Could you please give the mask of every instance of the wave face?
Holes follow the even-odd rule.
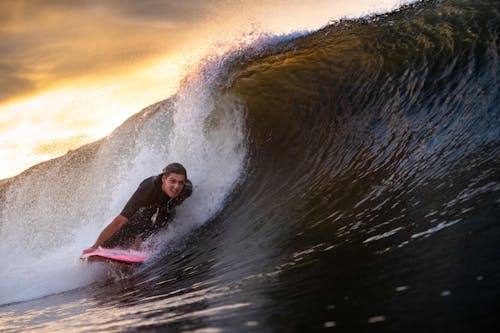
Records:
[[[119,209],[135,185],[138,178],[161,168],[166,156],[185,160],[199,194],[190,198],[176,222],[177,226],[162,236],[166,244],[154,262],[128,279],[29,303],[42,314],[48,303],[61,307],[65,312],[48,327],[108,329],[110,324],[139,330],[288,331],[318,331],[333,327],[356,331],[497,330],[496,311],[500,294],[500,208],[499,81],[500,15],[496,1],[446,1],[419,3],[385,15],[362,20],[338,22],[313,33],[238,52],[204,73],[217,73],[202,79],[190,78],[175,99],[163,102],[129,121],[85,160],[84,148],[64,158],[69,161],[73,155],[81,166],[41,167],[13,180],[25,185],[24,191],[8,189],[2,213],[2,240],[6,226],[23,234],[17,238],[24,244],[47,244],[48,235],[38,238],[17,225],[27,222],[39,224],[43,210],[51,211],[51,203],[62,209],[52,226],[73,237],[59,248],[76,250],[92,240],[102,225],[91,222]],[[37,181],[37,191],[61,179],[69,179],[60,186],[70,190],[61,194],[43,193],[38,200],[23,199]],[[35,325],[33,313],[14,303],[17,315],[2,320],[8,325],[16,320]],[[86,239],[80,240],[66,223],[69,215]],[[76,192],[88,199],[66,199],[62,197]],[[34,203],[37,214],[22,212]],[[99,321],[95,320],[95,308],[104,310]],[[103,208],[103,200],[115,202]]]

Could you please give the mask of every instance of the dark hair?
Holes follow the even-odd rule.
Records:
[[[163,175],[167,176],[171,174],[171,173],[180,174],[184,175],[186,178],[187,180],[187,172],[183,165],[179,163],[172,163],[168,165],[163,169]]]

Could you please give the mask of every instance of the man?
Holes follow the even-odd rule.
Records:
[[[100,234],[92,247],[84,250],[83,254],[89,253],[94,251],[100,246],[108,248],[118,247],[138,249],[143,241],[171,221],[175,213],[175,206],[180,205],[192,192],[192,184],[187,178],[187,173],[185,168],[179,163],[173,163],[166,166],[161,174],[157,176],[153,176],[143,180],[136,191],[129,200],[121,212]]]

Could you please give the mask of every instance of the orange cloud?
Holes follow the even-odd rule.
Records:
[[[163,57],[171,55],[173,51],[181,47],[190,33],[197,28],[190,23],[202,21],[204,15],[198,7],[160,1],[27,1],[0,1],[0,21],[2,26],[0,44],[0,103],[40,92],[82,78],[92,79],[103,76],[111,76],[124,70],[139,67]]]

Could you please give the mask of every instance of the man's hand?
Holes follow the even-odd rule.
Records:
[[[101,245],[118,231],[126,222],[127,224],[128,219],[127,217],[120,215],[118,215],[118,216],[114,218],[112,222],[104,229],[98,237],[93,246],[87,249],[83,250],[83,254],[87,254],[95,251]]]
[[[95,251],[98,247],[93,246],[87,249],[83,250],[83,254],[87,254]]]

